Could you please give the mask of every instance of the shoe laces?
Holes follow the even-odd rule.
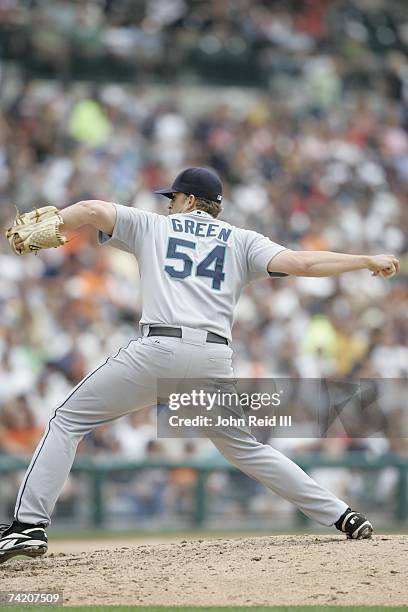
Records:
[[[10,527],[10,524],[0,524],[0,534],[1,536],[4,532],[5,531]]]

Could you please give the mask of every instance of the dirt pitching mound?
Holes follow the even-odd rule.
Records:
[[[64,602],[69,604],[188,605],[294,605],[298,604],[385,605],[402,605],[408,603],[408,568],[407,563],[408,535],[385,536],[377,535],[370,540],[349,542],[342,536],[308,536],[277,536],[234,539],[196,540],[167,543],[117,545],[116,548],[100,549],[79,553],[66,552],[52,553],[47,558],[31,560],[14,560],[0,566],[0,578],[3,591],[63,591]],[[78,543],[78,551],[87,547]]]

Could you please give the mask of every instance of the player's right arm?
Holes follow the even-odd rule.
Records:
[[[249,230],[241,230],[246,240],[246,246],[245,251],[247,256],[248,280],[264,277],[266,273],[272,276],[281,275],[288,275],[310,277],[318,277],[333,276],[352,271],[366,269],[370,270],[373,276],[380,274],[385,277],[390,277],[399,272],[400,266],[398,258],[393,255],[357,255],[323,251],[294,251],[271,241],[267,237]]]
[[[63,220],[63,225],[59,226],[62,231],[75,230],[85,225],[90,225],[99,230],[109,235],[113,235],[113,231],[116,221],[116,208],[113,203],[99,200],[84,200],[60,210],[60,214]]]
[[[317,277],[333,276],[346,272],[364,269],[370,270],[374,276],[381,274],[386,277],[391,276],[400,271],[400,264],[398,258],[394,255],[383,254],[381,255],[360,255],[348,254],[325,251],[293,251],[288,249],[279,253],[271,259],[268,265],[268,271],[280,272],[296,276]]]

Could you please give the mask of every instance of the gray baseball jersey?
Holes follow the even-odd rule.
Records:
[[[98,244],[108,244],[134,254],[139,262],[143,301],[143,311],[140,324],[178,326],[182,325],[214,332],[231,340],[231,332],[234,308],[244,286],[252,280],[268,276],[267,267],[270,260],[285,248],[256,232],[235,227],[213,217],[204,211],[196,210],[189,213],[165,216],[116,204],[117,218],[112,237],[99,231]]]

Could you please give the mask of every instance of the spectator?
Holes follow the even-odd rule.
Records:
[[[3,450],[8,454],[25,457],[30,457],[34,451],[39,441],[42,434],[42,429],[36,425],[25,395],[19,396],[4,409],[1,414],[0,439],[0,443]]]

